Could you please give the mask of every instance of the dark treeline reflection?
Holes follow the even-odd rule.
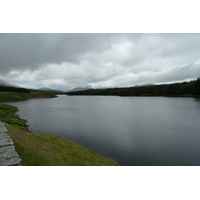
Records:
[[[199,79],[193,81],[187,82],[168,84],[157,85],[141,86],[137,86],[125,88],[119,88],[99,89],[91,89],[83,91],[79,91],[67,92],[67,95],[107,95],[128,96],[185,96],[199,96],[200,94],[200,78],[197,78]]]

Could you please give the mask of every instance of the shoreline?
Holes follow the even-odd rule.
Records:
[[[160,95],[153,95],[149,94],[137,95],[114,95],[98,94],[94,95],[96,94],[66,94],[66,96],[109,96],[124,97],[174,97],[179,98],[183,97],[184,99],[184,97],[191,98],[200,98],[200,95],[189,95],[191,94],[185,95],[166,95],[168,96]]]
[[[0,101],[0,120],[5,123],[8,131],[8,134],[14,142],[14,144],[16,151],[19,155],[22,160],[21,166],[119,166],[116,162],[110,159],[95,153],[91,150],[74,142],[70,141],[59,136],[48,134],[43,134],[33,133],[28,129],[27,120],[20,118],[20,116],[16,114],[19,108],[6,104],[7,100],[4,105],[4,103]],[[43,96],[42,97],[40,93],[40,98],[50,98],[52,97]],[[30,98],[20,101],[25,101],[31,99],[38,99],[36,98]],[[12,98],[10,102],[15,102]]]

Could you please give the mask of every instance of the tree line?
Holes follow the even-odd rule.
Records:
[[[0,92],[13,92],[26,93],[30,93],[30,90],[24,88],[20,88],[7,86],[0,86]]]
[[[145,86],[139,86],[120,88],[99,89],[91,89],[82,91],[78,91],[68,92],[65,94],[70,95],[107,95],[128,96],[199,96],[200,94],[200,78],[196,78],[198,79],[189,82],[185,82],[168,84],[155,85]]]

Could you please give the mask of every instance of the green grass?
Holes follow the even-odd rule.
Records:
[[[26,100],[25,95],[24,93],[20,93],[6,92],[0,92],[0,102],[5,102],[18,101],[22,101]]]
[[[45,134],[37,134],[28,132],[12,126],[8,125],[7,127],[9,135],[10,135],[14,142],[16,150],[20,156],[22,160],[22,165],[25,166],[113,166],[117,165],[117,163],[109,159],[103,157],[93,152],[87,148],[70,141],[64,139],[58,136]]]
[[[19,110],[15,107],[10,105],[3,104],[0,104],[0,121],[4,122],[11,125],[15,127],[17,127],[24,130],[29,130],[27,129],[26,120],[22,119],[21,120],[17,114],[16,116],[16,112]]]
[[[24,97],[28,99],[35,98],[51,98],[58,97],[54,94],[49,92],[30,92],[32,93],[24,94],[26,96]]]
[[[9,102],[20,101],[24,101],[28,99],[35,98],[52,98],[57,96],[52,93],[48,92],[37,92],[25,93],[9,92],[0,92],[0,102]]]

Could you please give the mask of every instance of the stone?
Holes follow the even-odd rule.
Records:
[[[2,146],[6,146],[13,145],[14,144],[12,140],[10,139],[5,138],[5,139],[0,140],[0,148]]]
[[[0,125],[0,132],[3,133],[7,132],[7,130],[5,126]]]
[[[0,159],[0,166],[19,166],[21,162],[21,159],[17,157],[13,158],[7,159],[2,160],[2,163]]]
[[[21,163],[21,159],[15,149],[14,144],[12,140],[8,134],[7,135],[7,130],[4,124],[0,120],[0,166],[20,166]]]
[[[11,146],[5,146],[0,148],[0,154],[6,152],[10,152],[15,151],[15,149],[13,145],[9,145]]]

